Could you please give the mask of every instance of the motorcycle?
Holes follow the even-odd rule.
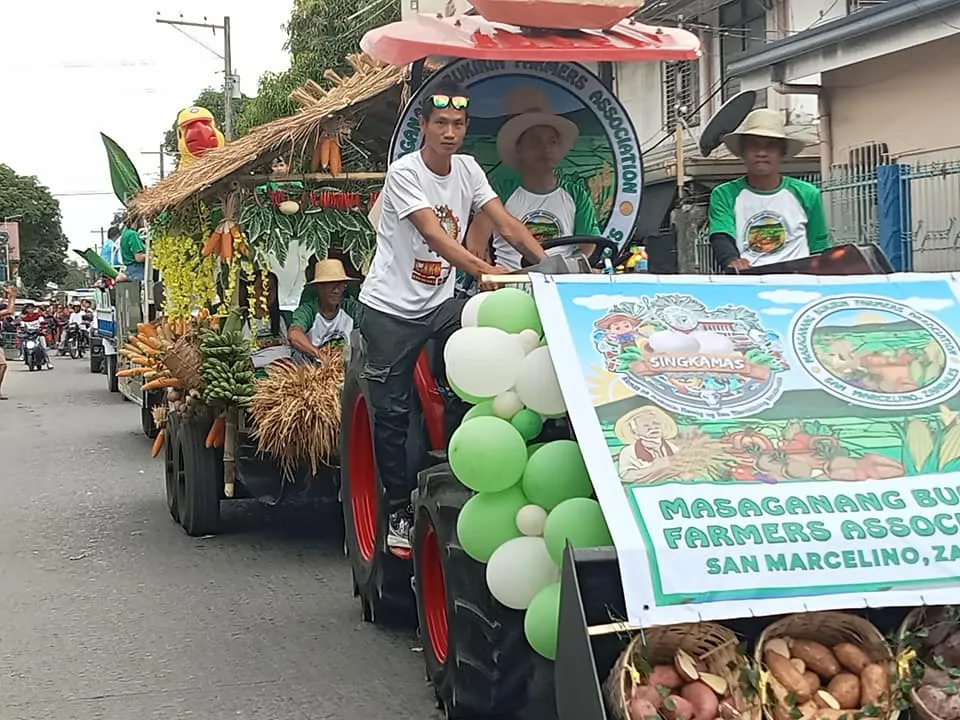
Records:
[[[28,323],[24,323],[22,342],[23,357],[25,365],[28,367],[29,371],[40,370],[46,365],[46,359],[43,347],[40,340],[42,332],[41,322],[39,321]]]
[[[66,329],[65,340],[65,346],[71,358],[76,359],[82,355],[82,332],[80,326],[76,323],[69,323]]]

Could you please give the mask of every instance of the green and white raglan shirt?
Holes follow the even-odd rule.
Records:
[[[526,225],[536,239],[541,243],[551,239],[573,235],[599,236],[600,232],[593,203],[585,184],[579,177],[559,176],[557,187],[549,193],[539,194],[528,190],[522,186],[519,176],[511,176],[494,184],[494,189],[503,202],[507,211]],[[521,267],[521,254],[495,232],[493,242],[496,265],[515,270]],[[571,255],[577,250],[576,246],[568,246],[548,251],[549,255]]]
[[[829,247],[828,230],[820,192],[814,185],[795,178],[783,177],[779,187],[770,191],[760,191],[749,186],[745,177],[716,186],[710,195],[709,214],[709,231],[712,243],[715,235],[724,235],[733,240],[740,255],[752,266],[759,266],[807,257]],[[724,265],[730,258],[718,258]]]

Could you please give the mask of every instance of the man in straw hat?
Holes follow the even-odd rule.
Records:
[[[600,231],[591,197],[584,183],[579,178],[558,175],[556,168],[574,146],[579,136],[578,125],[552,111],[544,94],[537,86],[522,86],[513,91],[505,101],[505,114],[511,117],[502,126],[497,136],[497,150],[502,163],[517,172],[495,184],[495,189],[510,213],[524,222],[539,242],[570,235],[599,235]],[[467,247],[480,258],[489,256],[489,241],[493,231],[493,257],[498,265],[514,270],[521,268],[521,256],[514,247],[495,232],[489,219],[481,216],[472,223],[467,235]],[[553,249],[548,254],[574,255],[577,247],[571,246]],[[581,246],[585,254],[592,252],[594,245]]]
[[[423,140],[422,148],[391,163],[382,189],[375,256],[360,293],[359,325],[366,342],[367,353],[364,371],[372,407],[376,464],[391,506],[388,540],[392,547],[409,547],[409,534],[413,524],[409,498],[417,480],[408,471],[406,448],[413,372],[418,355],[430,338],[443,343],[459,326],[463,301],[454,300],[455,267],[475,276],[507,272],[470,253],[462,244],[470,213],[486,215],[500,234],[535,262],[545,254],[524,224],[508,213],[489,184],[483,170],[473,157],[458,153],[467,130],[469,98],[462,87],[446,83],[424,98],[419,122]]]
[[[781,113],[770,109],[757,109],[750,113],[739,130],[725,136],[724,143],[731,153],[742,159],[746,168],[746,176],[717,186],[711,193],[709,208],[710,241],[716,261],[725,269],[738,270],[807,257],[828,248],[829,242],[827,225],[821,197],[817,187],[798,179],[781,175],[781,160],[797,155],[805,145],[804,141],[787,135]]]
[[[674,419],[658,407],[650,405],[633,410],[625,414],[616,422],[614,430],[616,437],[625,444],[618,457],[618,473],[624,483],[643,482],[654,473],[669,467],[672,457],[679,448],[672,441],[678,436],[678,428]]]
[[[293,313],[288,333],[288,340],[293,348],[307,358],[320,358],[323,346],[343,344],[348,341],[354,325],[353,320],[340,306],[347,283],[356,280],[347,275],[341,261],[334,259],[318,260],[314,269],[313,279],[307,284],[313,292],[306,296]]]

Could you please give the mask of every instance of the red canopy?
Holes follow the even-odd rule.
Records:
[[[515,26],[491,22],[479,16],[459,16],[444,18],[422,15],[410,20],[397,22],[371,30],[360,40],[362,50],[380,61],[395,65],[403,65],[432,56],[476,59],[554,62],[571,61],[672,61],[697,59],[701,53],[701,43],[694,34],[681,29],[649,26],[630,20],[621,21],[608,30],[542,31],[523,30]]]

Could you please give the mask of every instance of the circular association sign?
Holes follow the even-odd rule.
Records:
[[[805,372],[827,392],[854,405],[883,410],[924,408],[942,402],[956,394],[960,386],[960,341],[939,320],[904,303],[877,296],[847,295],[825,298],[803,308],[793,321],[791,333],[795,352]]]
[[[462,152],[475,156],[493,185],[515,172],[502,163],[497,151],[497,136],[504,123],[512,117],[530,111],[546,112],[558,115],[574,123],[580,132],[576,142],[557,168],[560,174],[582,181],[589,193],[603,235],[623,246],[630,239],[638,214],[643,186],[642,159],[635,130],[626,111],[617,99],[590,70],[580,64],[507,61],[482,61],[462,59],[451,63],[429,77],[404,109],[391,142],[390,162],[420,148],[422,141],[419,125],[419,112],[424,98],[434,93],[441,83],[452,81],[466,88],[470,99],[469,109],[470,123]]]

